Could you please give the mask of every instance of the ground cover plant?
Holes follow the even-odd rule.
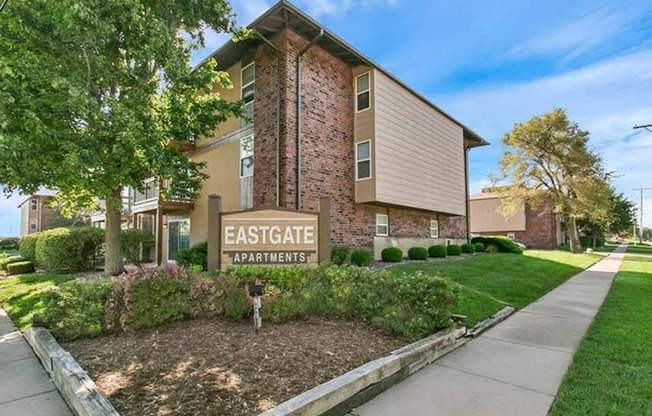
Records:
[[[459,301],[452,311],[456,313],[468,316],[467,325],[472,325],[490,316],[508,304],[520,309],[532,302],[604,256],[602,253],[593,253],[573,254],[568,252],[529,250],[522,255],[510,254],[487,254],[453,262],[404,263],[393,267],[388,270],[397,273],[409,273],[420,271],[426,274],[445,276],[462,286]]]
[[[652,261],[652,249],[643,254],[630,245],[624,261],[601,308],[574,358],[549,414],[553,416],[596,415],[641,415],[650,413],[652,394],[652,350],[649,346],[649,335],[652,331]]]

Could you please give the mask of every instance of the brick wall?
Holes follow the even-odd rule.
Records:
[[[543,205],[534,209],[527,203],[525,208],[526,220],[526,230],[515,232],[515,240],[522,243],[531,248],[549,249],[553,249],[557,246],[556,237],[556,223],[555,216],[549,205]]]
[[[314,45],[303,57],[302,74],[302,205],[301,210],[318,211],[320,197],[329,197],[331,201],[331,239],[333,243],[341,243],[356,247],[372,248],[374,243],[376,213],[390,213],[390,236],[395,237],[429,237],[429,221],[435,215],[407,209],[387,208],[355,203],[354,179],[353,118],[353,83],[351,67]],[[275,201],[275,131],[277,56],[268,45],[261,45],[256,52],[255,150],[254,205],[273,205]],[[296,61],[298,53],[309,41],[286,29],[272,41],[281,49],[281,82],[280,135],[281,140],[280,205],[287,208],[296,208]]]

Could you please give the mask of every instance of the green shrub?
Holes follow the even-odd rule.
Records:
[[[33,273],[35,269],[33,263],[29,261],[23,261],[19,262],[15,262],[7,264],[7,270],[10,275],[24,274]]]
[[[489,237],[474,237],[471,241],[471,243],[475,243],[479,242],[484,244],[487,250],[488,250],[490,246],[494,246],[497,252],[503,253],[507,253],[522,254],[523,250],[515,244],[512,240],[507,237],[503,236],[493,236]]]
[[[40,233],[36,243],[36,263],[41,267],[50,271],[68,271],[73,272],[95,269],[100,249],[104,239],[104,230],[98,228],[85,226],[81,227],[60,228],[44,231]]]
[[[485,251],[486,250],[486,246],[481,242],[475,242],[477,243],[473,243],[476,252],[481,253]]]
[[[148,257],[150,249],[154,244],[154,237],[151,232],[139,229],[129,229],[121,231],[121,245],[124,257],[125,257],[127,264],[139,265],[144,261],[149,261]]]
[[[38,237],[38,234],[32,234],[26,236],[22,238],[20,243],[19,250],[20,256],[27,260],[34,262],[36,259],[36,245]]]
[[[356,266],[361,267],[367,267],[371,265],[372,259],[372,254],[369,250],[361,249],[356,249],[351,254],[351,263]]]
[[[63,284],[46,296],[45,320],[53,334],[60,340],[71,340],[98,336],[106,332],[109,325],[107,321],[108,315],[105,306],[109,298],[111,283],[106,281],[100,282],[82,282],[72,281]]]
[[[384,249],[383,249],[381,253],[381,257],[382,261],[387,262],[392,262],[394,263],[403,261],[403,253],[401,249],[397,247],[389,247]]]
[[[0,259],[0,270],[4,271],[8,271],[8,265],[13,263],[17,263],[26,261],[27,260],[21,257],[12,257],[6,256],[1,258]]]
[[[461,255],[462,251],[462,249],[460,246],[456,245],[450,245],[446,247],[448,257],[449,256],[457,256]]]
[[[428,248],[428,253],[429,257],[434,258],[445,258],[447,255],[447,251],[445,246],[441,245],[434,245]]]
[[[202,270],[207,270],[207,255],[208,247],[207,242],[201,242],[194,245],[188,249],[183,251],[179,252],[176,258],[176,261],[179,266],[187,267],[189,268],[193,265],[197,265],[201,266]]]
[[[428,251],[426,248],[422,247],[413,247],[408,250],[408,258],[411,260],[427,260],[428,258]]]
[[[475,253],[476,249],[474,244],[466,243],[461,246],[462,253],[471,254]]]
[[[556,250],[565,251],[570,252],[571,250],[570,246],[567,244],[561,244],[556,246]]]
[[[338,265],[342,265],[348,263],[350,259],[351,255],[351,249],[346,245],[335,245],[331,247],[330,260],[331,264]]]
[[[581,246],[585,248],[592,247],[593,247],[593,237],[591,236],[580,236],[580,240]],[[604,247],[605,243],[605,240],[604,235],[598,235],[596,238],[596,247]]]

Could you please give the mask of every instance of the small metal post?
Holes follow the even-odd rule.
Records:
[[[253,300],[254,304],[254,327],[257,332],[262,326],[262,319],[260,315],[261,301],[261,300],[260,296],[255,296]]]

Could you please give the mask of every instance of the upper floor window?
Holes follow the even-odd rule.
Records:
[[[371,141],[365,141],[356,144],[356,180],[360,180],[367,179],[371,178]]]
[[[249,136],[244,138],[240,142],[240,177],[242,178],[252,176],[254,171],[254,136]]]
[[[38,201],[36,200],[31,200],[30,203],[31,210],[37,210],[38,206]]]
[[[253,124],[254,110],[255,86],[255,63],[253,62],[243,68],[241,72],[241,98],[244,103],[244,116],[241,120],[241,127],[247,126]]]
[[[370,108],[371,103],[370,96],[370,73],[366,73],[361,75],[356,78],[356,113]]]
[[[438,221],[436,220],[431,220],[430,223],[430,237],[433,238],[439,238],[439,232]]]
[[[376,214],[376,235],[379,236],[388,236],[388,225],[389,227],[388,215],[384,214]]]

